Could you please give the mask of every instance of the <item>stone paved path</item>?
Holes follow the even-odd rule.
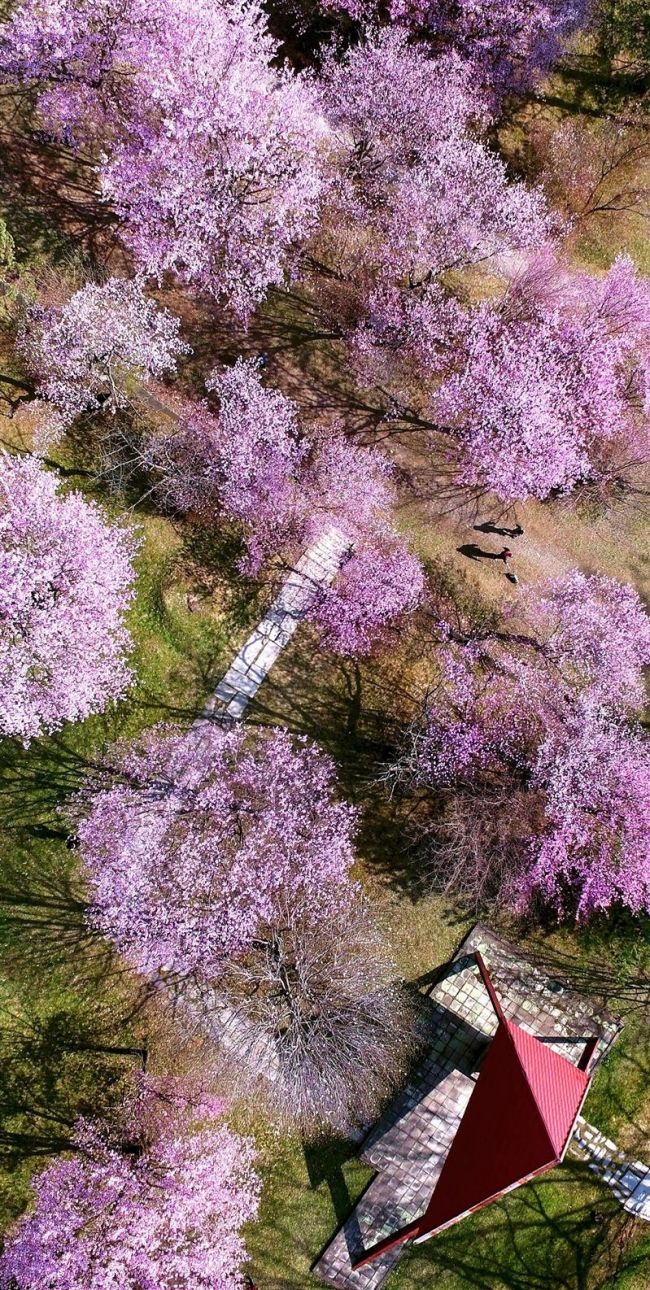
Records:
[[[426,1056],[408,1085],[389,1107],[361,1146],[361,1158],[378,1171],[351,1215],[314,1266],[314,1273],[323,1281],[342,1290],[378,1290],[401,1257],[404,1247],[399,1245],[365,1267],[352,1271],[351,1262],[361,1251],[421,1215],[427,1205],[475,1083],[497,1021],[471,953],[481,951],[497,989],[505,1014],[531,1033],[546,1038],[552,1047],[577,1064],[583,1051],[585,1038],[598,1034],[599,1041],[588,1066],[592,1071],[612,1044],[621,1026],[595,1008],[591,1001],[546,976],[533,963],[479,924],[463,943],[456,956],[429,991],[427,1029],[430,1040]]]
[[[580,1115],[571,1146],[571,1155],[584,1161],[592,1171],[611,1187],[624,1209],[636,1217],[650,1222],[650,1167],[629,1157]]]
[[[321,588],[330,584],[333,580],[351,546],[350,541],[338,527],[332,526],[322,534],[300,558],[265,616],[247,640],[210,700],[204,712],[205,717],[218,715],[222,719],[238,720],[301,621],[313,605]]]

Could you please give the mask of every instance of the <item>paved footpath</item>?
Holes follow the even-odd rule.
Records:
[[[578,1119],[571,1146],[571,1155],[580,1159],[610,1187],[625,1210],[641,1220],[650,1221],[650,1167],[630,1157],[581,1116]]]
[[[332,582],[351,546],[351,542],[338,527],[331,526],[313,543],[297,562],[267,613],[245,643],[204,710],[203,717],[217,716],[221,719],[238,720],[300,623],[314,604],[321,589]]]
[[[331,525],[312,544],[298,560],[266,615],[247,640],[206,706],[202,715],[192,726],[192,737],[196,738],[204,718],[213,718],[225,723],[239,720],[281,652],[293,635],[298,625],[312,607],[321,589],[331,584],[353,544],[336,525]],[[152,388],[139,384],[136,397],[148,408],[177,422],[179,413],[173,405],[156,397],[157,384],[152,381]]]
[[[317,598],[321,589],[332,582],[352,544],[339,528],[331,525],[298,560],[267,613],[245,643],[198,718],[193,723],[186,736],[189,756],[200,747],[203,738],[215,723],[228,725],[240,720],[248,703],[257,691],[272,666]],[[255,1037],[251,1040],[244,1023],[213,991],[204,993],[195,987],[185,989],[184,1004],[208,1033],[213,1033],[223,1047],[237,1051],[241,1057],[252,1043],[249,1055],[259,1062],[261,1044],[266,1076],[271,1080],[277,1078],[277,1055],[273,1043]]]

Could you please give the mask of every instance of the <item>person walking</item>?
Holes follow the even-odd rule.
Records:
[[[505,577],[511,582],[516,585],[518,584],[518,580],[517,575],[508,568],[508,562],[512,557],[512,552],[508,547],[504,547],[499,554],[504,563],[505,569]]]

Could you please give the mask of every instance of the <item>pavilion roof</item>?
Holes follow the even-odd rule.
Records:
[[[590,1082],[588,1074],[545,1043],[540,1041],[504,1015],[483,963],[478,962],[500,1023],[481,1066],[479,1076],[439,1176],[430,1203],[417,1225],[416,1239],[423,1239],[561,1161],[565,1152]]]

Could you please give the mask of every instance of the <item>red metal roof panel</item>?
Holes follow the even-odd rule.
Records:
[[[507,1022],[508,1029],[540,1113],[544,1121],[558,1159],[562,1156],[589,1085],[589,1076],[548,1045],[543,1043],[512,1022]]]

